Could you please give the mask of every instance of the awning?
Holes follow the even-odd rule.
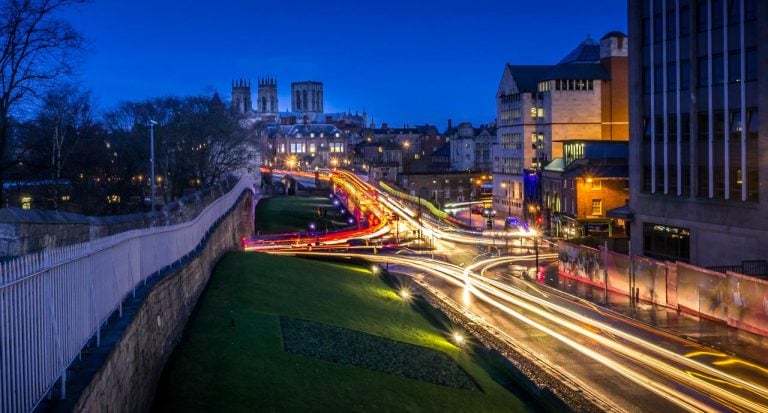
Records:
[[[632,211],[629,206],[630,205],[625,204],[625,205],[606,211],[606,216],[608,217],[627,220],[627,221],[631,221],[634,215]]]

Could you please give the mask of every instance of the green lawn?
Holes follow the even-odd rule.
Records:
[[[157,395],[155,411],[296,411],[458,411],[465,412],[526,411],[523,403],[493,380],[467,351],[458,348],[446,340],[444,332],[437,329],[367,269],[355,266],[249,253],[231,253],[219,264],[202,299],[200,308],[175,356],[169,363]],[[347,364],[343,364],[284,351],[280,316],[313,321],[438,350],[446,354],[474,379],[479,389],[464,390]]]
[[[261,199],[257,205],[255,212],[256,228],[260,233],[278,233],[302,231],[307,231],[310,222],[316,223],[318,232],[324,232],[327,224],[330,231],[348,225],[328,197],[308,196],[277,196]],[[318,207],[328,209],[327,217],[319,217],[316,212]]]

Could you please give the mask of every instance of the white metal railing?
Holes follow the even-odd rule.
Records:
[[[151,275],[186,256],[197,246],[212,227],[234,204],[244,191],[253,190],[251,178],[242,178],[233,189],[210,204],[192,221],[171,226],[133,230],[84,243],[52,249],[19,257],[0,264],[0,412],[25,412],[33,410],[57,381],[61,379],[61,398],[66,397],[66,368],[94,336],[100,342],[100,328],[115,310],[122,312],[122,301]]]

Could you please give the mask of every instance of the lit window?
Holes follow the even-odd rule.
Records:
[[[598,199],[593,199],[592,202],[592,214],[590,215],[602,215],[602,200]]]
[[[31,205],[32,199],[30,196],[25,196],[21,197],[21,208],[27,210],[31,209]]]

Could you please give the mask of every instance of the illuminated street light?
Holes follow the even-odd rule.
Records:
[[[371,268],[371,270],[374,275],[378,275],[380,269],[377,265],[373,265]]]
[[[411,299],[412,295],[410,291],[406,288],[405,287],[400,290],[399,295],[400,295],[402,299],[407,301]]]
[[[462,334],[455,332],[453,335],[454,342],[459,346],[461,346],[464,342],[465,340]]]

